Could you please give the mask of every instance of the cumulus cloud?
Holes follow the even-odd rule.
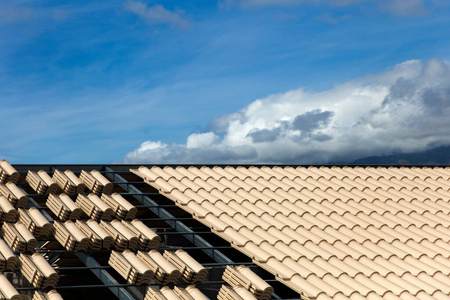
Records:
[[[424,150],[441,145],[450,144],[450,73],[450,63],[432,59],[424,63],[416,60],[406,61],[382,73],[352,80],[329,90],[317,93],[307,92],[302,89],[293,90],[256,100],[241,110],[211,121],[208,132],[190,134],[186,140],[186,144],[167,145],[161,142],[147,141],[124,157],[121,162],[126,163],[307,163],[350,162],[360,158],[375,155],[385,155],[401,152],[405,153]]]
[[[189,136],[188,135],[186,146],[188,148],[205,148],[213,145],[219,141],[219,137],[214,133],[212,132],[209,132],[205,133],[194,133]]]
[[[160,24],[169,24],[175,27],[181,28],[185,28],[189,27],[189,22],[181,17],[182,11],[178,11],[176,12],[168,10],[163,6],[159,4],[154,5],[149,7],[145,3],[138,1],[129,0],[124,3],[124,9],[133,13],[137,15],[146,22],[151,25]]]

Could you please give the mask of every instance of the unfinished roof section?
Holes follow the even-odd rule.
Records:
[[[388,167],[206,167],[156,167],[142,167],[132,171],[169,198],[240,251],[251,257],[253,261],[276,276],[276,278],[302,295],[314,299],[450,299],[450,168]]]

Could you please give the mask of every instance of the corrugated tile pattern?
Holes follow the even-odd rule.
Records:
[[[281,281],[305,297],[322,300],[331,299],[450,299],[450,168],[362,167],[195,167],[142,167],[132,171],[210,228],[234,247],[252,258],[254,262],[275,275]]]

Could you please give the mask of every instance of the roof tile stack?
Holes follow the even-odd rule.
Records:
[[[68,170],[64,171],[64,173],[71,181],[76,187],[76,189],[75,193],[78,194],[83,193],[86,187],[85,183],[84,182],[80,180],[80,178],[75,175],[71,170]]]
[[[146,293],[144,300],[167,300],[163,294],[162,294],[160,290],[155,288],[149,287]]]
[[[9,223],[4,223],[2,227],[2,234],[5,241],[13,251],[17,253],[28,252],[34,252],[37,245],[37,241],[36,239],[23,223],[19,222],[13,223],[15,224]]]
[[[173,290],[176,295],[179,299],[186,300],[196,300],[185,288],[174,286]]]
[[[72,221],[69,220],[64,223],[55,221],[53,225],[55,230],[55,237],[58,242],[69,251],[73,251],[75,252],[80,251],[84,251],[88,250],[91,244],[91,241],[87,235]]]
[[[55,290],[51,290],[47,292],[39,291],[35,291],[35,292],[33,295],[33,296],[32,300],[63,300],[62,296]]]
[[[29,170],[26,177],[26,180],[33,189],[35,190],[37,194],[42,194],[57,193],[60,189],[60,188],[56,182],[43,170],[36,172]]]
[[[21,272],[28,281],[36,288],[45,289],[50,287],[54,288],[59,280],[59,275],[50,265],[40,253],[35,253],[31,255],[27,255],[22,253],[19,258],[20,264],[20,268]]]
[[[127,249],[134,250],[136,249],[138,242],[138,238],[127,228],[120,221],[116,220],[112,220],[111,222],[107,222],[103,221],[100,222],[100,226],[110,235],[111,235],[114,241],[113,245],[115,249],[119,251],[123,251]]]
[[[222,285],[217,298],[219,300],[255,300],[258,298],[255,298],[253,294],[243,287],[241,286],[237,286],[231,287],[224,285]]]
[[[55,194],[50,194],[46,203],[46,205],[61,221],[81,219],[83,211],[67,194],[64,193],[59,195]]]
[[[166,286],[165,286],[161,288],[160,291],[165,298],[169,300],[176,300],[180,299],[175,292],[175,291],[170,288]]]
[[[18,264],[18,260],[17,258],[8,246],[3,239],[0,238],[0,271],[3,271],[8,270],[13,271],[16,267]]]
[[[19,221],[23,223],[33,235],[37,237],[44,236],[48,236],[53,233],[53,228],[49,221],[43,216],[37,208],[33,207],[27,209],[23,209],[19,208]]]
[[[18,182],[20,175],[9,163],[9,162],[4,159],[0,161],[0,182],[12,182],[16,184]]]
[[[114,242],[114,237],[109,234],[99,223],[94,220],[91,219],[86,221],[86,224],[91,228],[93,232],[99,236],[102,240],[102,248],[106,249],[110,249],[113,246]],[[93,249],[95,249],[94,246]]]
[[[131,204],[119,194],[118,193],[114,193],[110,195],[106,194],[102,194],[101,199],[106,203],[112,208],[114,212],[114,216],[118,219],[122,220],[123,219],[134,219],[137,213],[137,208],[135,207]]]
[[[59,186],[61,190],[65,193],[69,195],[74,195],[78,190],[77,186],[66,174],[66,173],[59,170],[55,170],[52,178]],[[79,181],[81,182],[82,181],[78,180]]]
[[[140,250],[147,251],[151,249],[156,249],[159,245],[161,238],[141,221],[137,219],[135,219],[130,222],[122,220],[122,224],[128,229],[136,236],[138,240],[137,247]]]
[[[87,188],[93,192],[93,193],[98,194],[104,193],[107,194],[111,194],[113,190],[113,184],[107,179],[98,171],[96,170],[88,171],[82,170],[80,176],[80,180],[84,182]]]
[[[112,208],[103,201],[94,193],[91,193],[86,196],[82,194],[78,194],[78,196],[76,200],[76,204],[84,211],[87,216],[97,221],[102,220],[110,220],[114,212]]]
[[[75,224],[90,240],[90,244],[89,248],[94,250],[98,250],[103,248],[106,249],[110,249],[114,242],[113,237],[106,232],[95,220],[90,219],[86,221],[77,220]]]
[[[185,290],[186,291],[196,300],[209,300],[200,290],[193,285],[190,285],[186,287]],[[175,290],[176,292],[176,287]]]
[[[163,257],[163,256],[158,250],[152,250],[147,253],[140,251],[138,253],[138,257],[140,257],[144,262],[149,263],[152,267],[156,267],[156,269],[154,277],[155,281],[159,284],[166,285],[170,283],[176,284],[181,276],[181,272],[171,263]]]
[[[185,288],[175,286],[173,290],[168,287],[163,287],[159,290],[151,287],[147,290],[144,300],[203,300],[209,300],[199,289],[192,285]]]
[[[411,298],[436,299],[447,299],[450,292],[450,206],[449,202],[450,182],[450,168],[338,167],[200,167],[155,167],[150,168],[142,167],[132,171],[203,223],[241,252],[252,258],[255,263],[275,275],[277,279],[306,297],[314,299],[407,299]]]
[[[26,207],[28,199],[28,198],[24,193],[24,192],[17,187],[13,182],[7,182],[6,184],[0,183],[0,194],[7,198],[10,203],[16,208],[22,208]]]
[[[116,251],[112,250],[108,263],[123,277],[131,284],[140,285],[144,284],[149,285],[154,274],[153,270],[141,260],[132,252],[128,250],[121,252]]]
[[[23,298],[9,281],[4,274],[0,273],[0,299],[20,300]]]
[[[169,251],[165,250],[163,256],[178,269],[181,273],[181,277],[185,283],[202,283],[206,280],[208,273],[207,269],[190,256],[187,252],[181,249],[174,251]]]
[[[234,287],[235,286],[241,286],[245,288],[251,292],[256,298],[260,300],[264,300],[271,299],[272,294],[274,290],[273,288],[247,267],[243,265],[236,267],[227,266],[224,273],[222,278],[229,284]]]
[[[0,221],[5,222],[14,222],[18,219],[19,213],[7,199],[5,196],[0,196]]]

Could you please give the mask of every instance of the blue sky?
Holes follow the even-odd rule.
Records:
[[[336,160],[351,160],[370,155],[415,151],[450,143],[450,134],[440,128],[450,125],[443,113],[450,109],[449,51],[450,47],[450,5],[445,0],[298,0],[118,1],[49,1],[14,0],[0,2],[0,156],[14,163],[292,163],[320,163]],[[409,122],[413,119],[422,126],[416,128]]]

